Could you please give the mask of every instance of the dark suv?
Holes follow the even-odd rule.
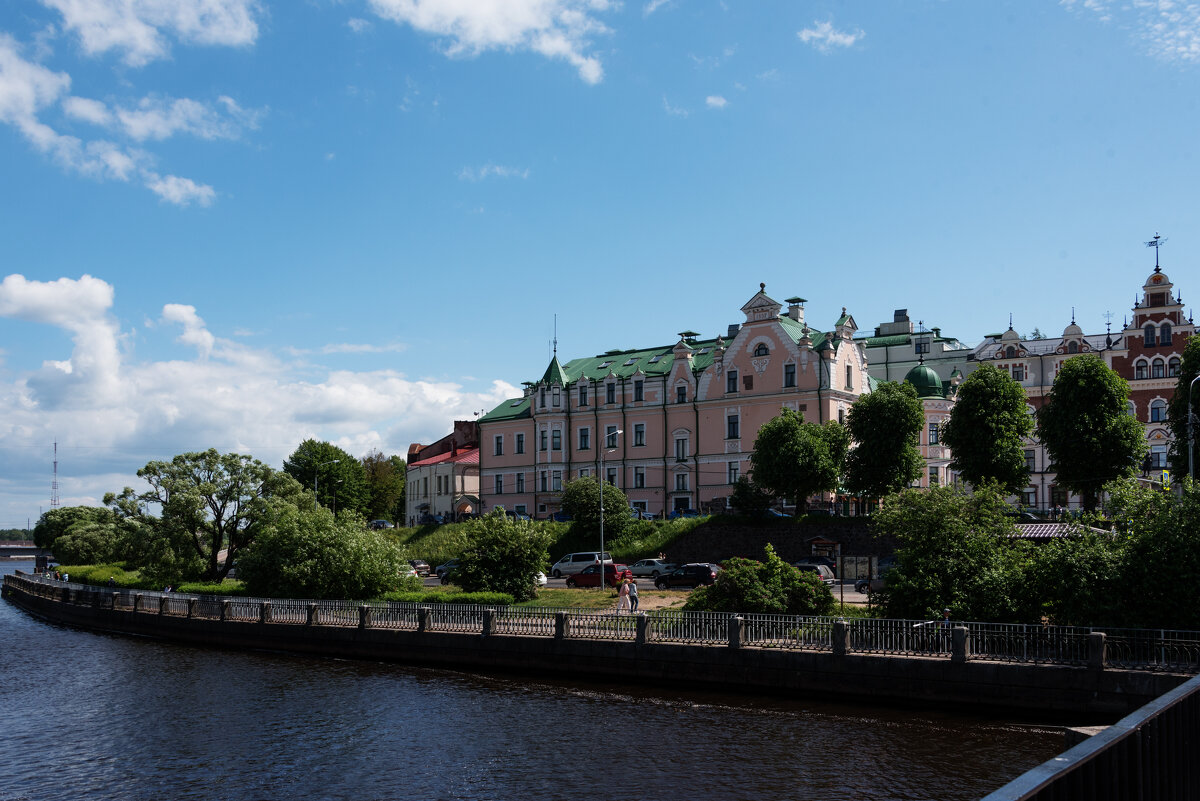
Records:
[[[655,586],[659,589],[665,589],[677,587],[685,587],[694,588],[698,586],[713,584],[721,569],[718,565],[709,563],[690,563],[682,566],[669,573],[659,576],[655,581]]]

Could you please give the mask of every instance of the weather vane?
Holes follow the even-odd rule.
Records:
[[[1156,271],[1160,271],[1159,260],[1159,248],[1168,241],[1167,238],[1161,237],[1156,231],[1156,233],[1152,240],[1144,243],[1146,246],[1155,248],[1156,252]]]

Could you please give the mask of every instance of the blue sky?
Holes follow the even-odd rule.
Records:
[[[20,526],[50,504],[51,444],[58,440],[61,503],[92,503],[130,483],[145,462],[208,447],[246,451],[275,466],[307,436],[332,440],[354,453],[404,453],[411,442],[431,440],[543,373],[555,324],[563,358],[672,342],[678,330],[721,334],[762,281],[774,297],[805,296],[811,326],[829,329],[844,305],[866,331],[900,309],[969,343],[1007,327],[1059,332],[1074,313],[1087,332],[1103,330],[1107,310],[1119,325],[1154,260],[1142,243],[1161,231],[1163,265],[1189,301],[1188,270],[1200,252],[1195,196],[1200,180],[1200,11],[1164,1],[846,3],[724,0],[8,0],[0,12],[0,528]]]

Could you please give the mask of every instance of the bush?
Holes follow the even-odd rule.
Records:
[[[173,588],[175,592],[199,595],[235,596],[244,596],[249,594],[246,590],[243,582],[239,580],[227,579],[221,582],[185,582]]]
[[[102,564],[98,565],[59,565],[56,569],[59,573],[68,574],[72,583],[80,583],[101,586],[106,586],[110,577],[114,582],[115,586],[125,589],[136,589],[157,590],[163,588],[155,586],[137,571],[127,571],[122,564]]]
[[[529,522],[509,519],[501,512],[494,512],[486,517],[467,524],[468,548],[461,556],[459,566],[454,572],[453,581],[468,592],[488,592],[505,593],[517,601],[525,601],[536,597],[537,591],[533,578],[536,573],[545,571],[549,564],[547,549],[551,539],[543,529]]]
[[[827,615],[832,611],[834,603],[833,595],[816,573],[799,571],[778,557],[772,546],[767,544],[765,562],[736,557],[729,559],[713,585],[694,590],[683,608],[687,611],[708,611],[798,615]]]
[[[562,497],[562,508],[573,518],[575,527],[584,532],[599,534],[601,487],[603,487],[604,524],[606,537],[614,541],[619,539],[632,520],[627,496],[618,488],[606,481],[602,483],[590,476],[569,481],[564,485]]]
[[[487,592],[470,592],[424,591],[422,592],[393,592],[385,594],[381,600],[403,603],[436,604],[474,604],[490,606],[505,606],[514,604],[513,596],[505,593]]]

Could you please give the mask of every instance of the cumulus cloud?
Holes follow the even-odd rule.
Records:
[[[256,40],[258,31],[254,16],[259,4],[256,0],[41,0],[42,4],[61,13],[63,27],[77,36],[85,52],[94,56],[117,50],[126,64],[137,67],[168,56],[170,52],[169,36],[189,44],[235,46],[250,45]]]
[[[167,202],[182,206],[186,206],[194,202],[202,206],[209,206],[215,198],[215,190],[211,186],[197,183],[190,179],[172,175],[162,176],[155,173],[147,173],[145,183],[146,187]]]
[[[643,6],[643,16],[648,17],[659,9],[670,4],[672,0],[650,0]]]
[[[828,52],[837,47],[850,47],[865,37],[865,33],[860,30],[849,32],[840,31],[834,28],[832,22],[826,21],[824,22],[814,22],[814,28],[807,28],[797,33],[797,37],[804,43],[812,45],[821,52]]]
[[[347,25],[355,34],[362,34],[371,28],[371,22],[367,20],[359,18],[352,18],[347,21]]]
[[[379,16],[446,39],[445,53],[449,56],[473,56],[489,50],[528,50],[552,59],[563,60],[575,67],[585,83],[596,84],[603,80],[603,68],[598,58],[588,53],[592,37],[610,31],[595,15],[615,8],[617,4],[608,0],[369,0],[370,6]]]
[[[314,375],[313,365],[263,348],[250,348],[213,333],[197,308],[184,302],[164,305],[158,323],[138,335],[184,346],[178,357],[146,362],[120,343],[129,338],[112,315],[115,293],[110,284],[90,276],[41,282],[10,274],[0,284],[0,317],[65,330],[73,338],[70,352],[53,353],[41,368],[12,376],[12,369],[0,383],[0,486],[22,479],[30,469],[21,456],[57,440],[70,462],[71,489],[63,492],[77,503],[98,503],[100,493],[136,483],[133,473],[151,459],[168,459],[176,453],[213,447],[245,452],[276,466],[305,438],[330,439],[358,456],[373,448],[402,455],[412,441],[430,441],[447,433],[452,421],[521,393],[519,389],[501,381],[471,393],[455,382],[430,378],[412,379],[397,370],[332,370]],[[40,486],[24,496],[0,500],[0,519],[23,518],[46,490]]]
[[[1200,6],[1190,3],[1181,3],[1170,0],[1135,0],[1117,3],[1108,0],[1061,0],[1063,7],[1083,13],[1094,13],[1100,21],[1131,29],[1146,45],[1150,54],[1167,61],[1194,63],[1200,61]]]
[[[221,96],[218,101],[225,111],[189,98],[170,98],[149,96],[141,99],[133,108],[117,108],[115,115],[126,134],[137,141],[165,139],[179,133],[186,133],[204,139],[234,139],[240,136],[244,127],[257,128],[261,112],[244,109],[231,97]]]
[[[474,182],[482,181],[491,177],[502,178],[513,178],[528,179],[530,170],[526,168],[516,168],[502,165],[488,164],[479,168],[463,167],[458,174],[459,179]]]
[[[728,102],[723,96],[715,95],[706,96],[706,105],[711,109],[724,109]]]

